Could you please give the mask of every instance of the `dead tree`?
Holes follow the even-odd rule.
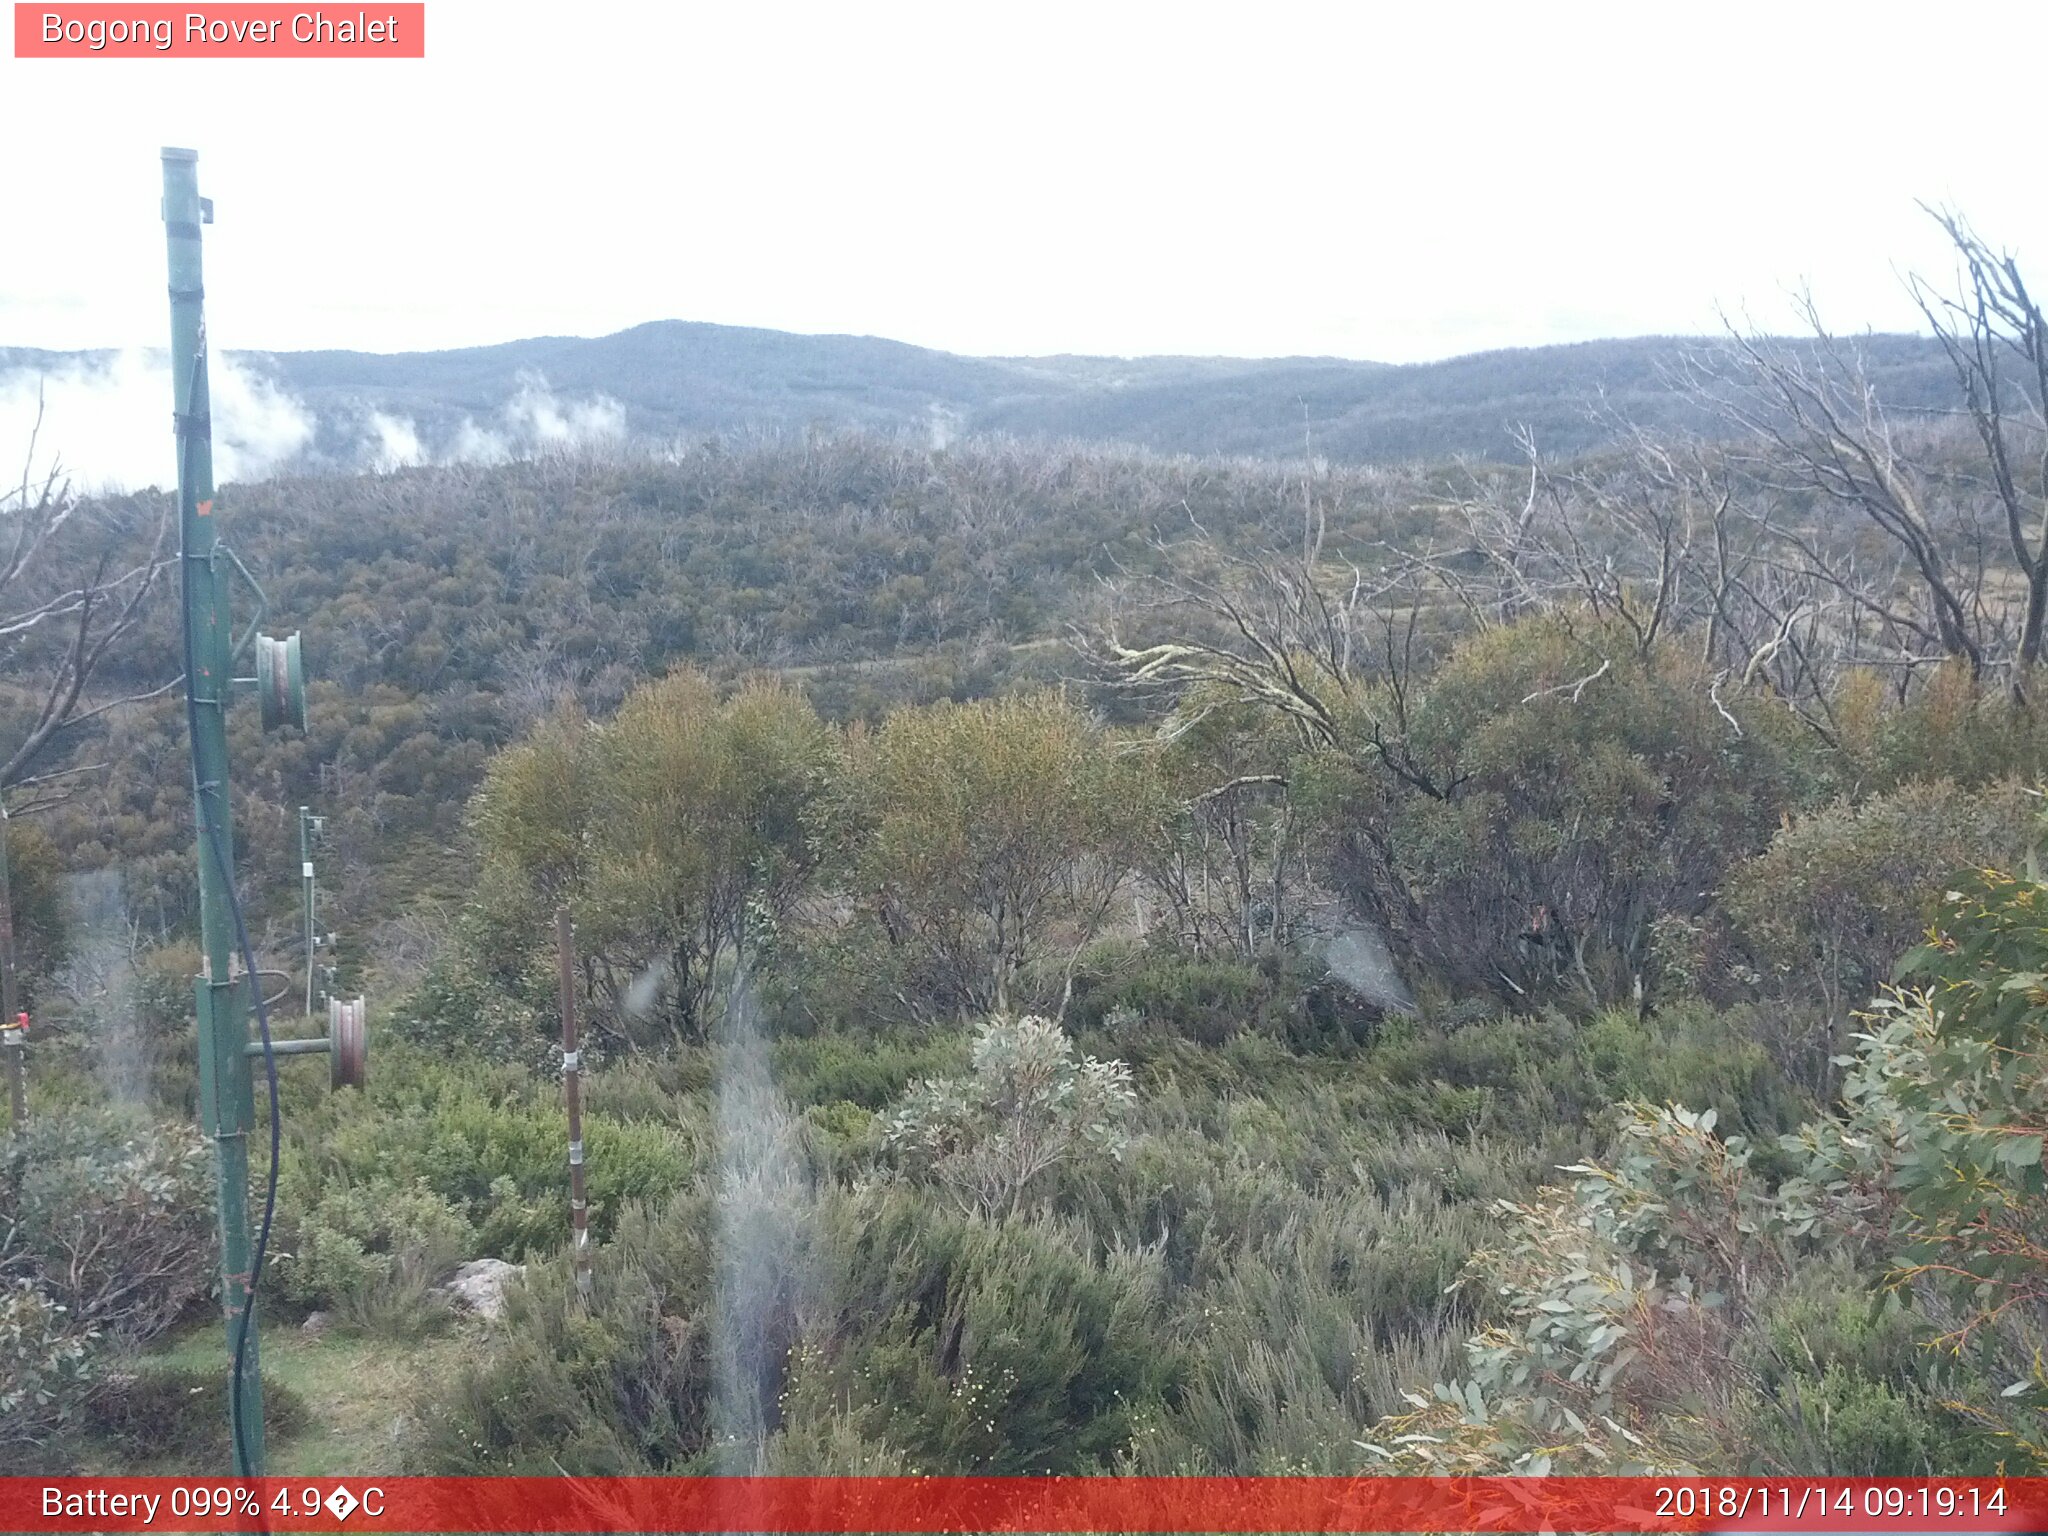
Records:
[[[2010,253],[1991,249],[1955,211],[1928,209],[1952,242],[1962,266],[1958,293],[1944,295],[1917,277],[1909,281],[1912,295],[1950,360],[1995,493],[2004,540],[2024,584],[2019,630],[2011,659],[2011,689],[2018,698],[2027,698],[2033,670],[2041,663],[2048,606],[2048,322]]]
[[[1528,468],[1516,477],[1470,475],[1467,489],[1438,506],[1445,524],[1459,532],[1456,546],[1411,557],[1430,585],[1451,594],[1474,627],[1485,628],[1541,613],[1573,623],[1583,617],[1645,662],[1660,644],[1692,644],[1710,670],[1710,694],[1727,719],[1722,694],[1761,689],[1778,697],[1823,738],[1833,740],[1831,694],[1841,671],[1868,652],[1853,604],[1809,566],[1774,494],[1742,475],[1723,446],[1691,438],[1654,436],[1617,418],[1606,423],[1618,448],[1565,466],[1547,460],[1526,429],[1516,436]]]
[[[1326,561],[1327,514],[1304,480],[1302,537],[1298,549],[1230,554],[1188,513],[1195,538],[1179,544],[1153,540],[1159,570],[1143,574],[1119,570],[1122,589],[1112,606],[1099,657],[1127,689],[1175,694],[1191,689],[1266,706],[1290,722],[1306,745],[1339,746],[1345,737],[1340,711],[1353,681],[1368,615],[1405,578],[1380,573],[1370,580],[1356,563]],[[1124,614],[1173,614],[1178,638],[1146,645],[1126,646],[1119,627]]]
[[[1329,556],[1327,514],[1307,477],[1303,480],[1299,542],[1242,552],[1228,549],[1188,513],[1192,537],[1151,542],[1152,568],[1141,572],[1119,565],[1100,633],[1079,643],[1101,674],[1128,693],[1170,698],[1177,711],[1158,744],[1192,770],[1174,787],[1179,809],[1174,835],[1162,841],[1144,874],[1191,948],[1252,956],[1284,941],[1306,909],[1303,892],[1312,883],[1285,765],[1289,749],[1228,730],[1233,748],[1202,740],[1206,722],[1221,723],[1236,706],[1283,724],[1299,751],[1380,750],[1397,772],[1416,770],[1405,760],[1405,721],[1386,719],[1387,707],[1359,684],[1387,668],[1379,650],[1397,648],[1386,605],[1406,577]],[[1173,638],[1127,644],[1124,630],[1131,624],[1163,624]],[[1395,686],[1392,709],[1398,714],[1407,696]]]
[[[149,598],[168,565],[169,514],[160,508],[152,531],[138,541],[108,518],[94,523],[55,462],[38,475],[34,459],[42,420],[39,409],[19,483],[0,495],[0,645],[5,647],[6,680],[20,705],[13,730],[0,740],[0,793],[9,796],[11,814],[31,813],[64,798],[64,782],[104,765],[59,762],[59,750],[79,727],[124,706],[164,695],[182,683],[182,673],[154,686],[110,694],[94,687],[108,661],[139,628]],[[122,542],[132,543],[130,555],[117,553]]]
[[[1729,327],[1733,366],[1707,375],[1705,388],[1731,422],[1746,430],[1765,452],[1753,469],[1765,483],[1813,494],[1823,503],[1851,508],[1902,553],[1923,607],[1916,614],[1885,594],[1868,592],[1839,575],[1839,555],[1818,525],[1808,533],[1806,551],[1816,574],[1933,653],[1964,662],[1973,677],[1982,676],[1988,661],[1977,619],[1980,595],[1972,570],[1956,559],[1955,508],[1934,468],[1906,442],[1900,426],[1884,408],[1857,351],[1828,332],[1810,295],[1801,295],[1800,310],[1816,341],[1803,348]]]
[[[1829,332],[1810,293],[1796,300],[1809,339],[1788,343],[1730,324],[1722,355],[1692,359],[1687,380],[1696,395],[1755,444],[1749,468],[1757,483],[1852,511],[1892,554],[1896,580],[1872,581],[1884,563],[1817,517],[1780,530],[1801,577],[1855,615],[1850,630],[1875,648],[1864,664],[1898,669],[1905,679],[1935,661],[1954,661],[1977,680],[2000,674],[2016,701],[2027,701],[2048,640],[2048,321],[2013,257],[1986,244],[1956,212],[1929,209],[1959,259],[1956,282],[1945,290],[1915,275],[1907,288],[1951,365],[1958,391],[1955,406],[1909,413],[1886,408],[1857,346]]]

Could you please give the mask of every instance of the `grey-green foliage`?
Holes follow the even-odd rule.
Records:
[[[73,1105],[61,1113],[42,1115],[0,1144],[0,1461],[12,1470],[69,1464],[71,1437],[105,1378],[108,1350],[143,1344],[165,1330],[206,1293],[214,1272],[216,1250],[206,1145],[190,1126]]]
[[[887,1120],[885,1138],[909,1168],[941,1184],[963,1210],[991,1217],[1014,1213],[1049,1171],[1072,1160],[1121,1157],[1127,1145],[1126,1124],[1136,1100],[1126,1064],[1082,1055],[1059,1026],[1044,1017],[992,1018],[977,1026],[968,1075],[915,1083]]]
[[[1786,1136],[1782,1152],[1810,1162],[1774,1189],[1755,1173],[1745,1137],[1717,1135],[1714,1112],[1627,1104],[1611,1155],[1565,1169],[1573,1182],[1503,1206],[1507,1240],[1476,1255],[1465,1282],[1491,1293],[1497,1318],[1468,1339],[1463,1371],[1406,1393],[1412,1411],[1391,1416],[1362,1445],[1392,1470],[1414,1473],[1715,1472],[1822,1475],[1916,1475],[1992,1467],[1986,1439],[1949,1400],[1924,1358],[1925,1332],[1894,1303],[1870,1310],[1869,1293],[1884,1269],[1864,1267],[1867,1206],[1857,1171],[1838,1166],[1839,1139],[1868,1149],[1852,1105],[1845,1134]],[[1843,1315],[1848,1289],[1860,1291],[1861,1323]]]

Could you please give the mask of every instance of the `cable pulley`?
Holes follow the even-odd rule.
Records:
[[[306,702],[300,635],[295,632],[282,639],[259,635],[255,640],[256,686],[263,728],[267,731],[290,728],[304,731],[307,723]]]
[[[359,996],[351,1000],[330,999],[328,1039],[331,1088],[337,1091],[346,1087],[361,1089],[365,1085],[367,1044],[366,1013],[365,999]]]

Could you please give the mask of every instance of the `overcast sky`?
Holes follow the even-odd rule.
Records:
[[[209,321],[217,347],[412,350],[554,333],[598,335],[659,317],[885,336],[966,353],[1324,354],[1408,362],[1494,347],[1710,328],[1716,302],[1780,323],[1786,286],[1807,280],[1839,329],[1907,327],[1900,269],[1948,270],[1916,198],[1958,203],[1985,233],[2048,271],[2048,221],[2023,73],[2048,39],[2048,6],[2016,6],[1955,9],[1873,5],[1171,4],[699,4],[429,0],[425,61],[0,60],[0,346],[157,347],[167,330],[157,148],[198,148],[201,189],[219,208],[207,245]]]

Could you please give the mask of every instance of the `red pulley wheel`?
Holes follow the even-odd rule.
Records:
[[[367,1040],[365,999],[358,997],[352,1000],[330,999],[329,1009],[330,1077],[332,1089],[347,1087],[362,1088],[365,1082]]]

